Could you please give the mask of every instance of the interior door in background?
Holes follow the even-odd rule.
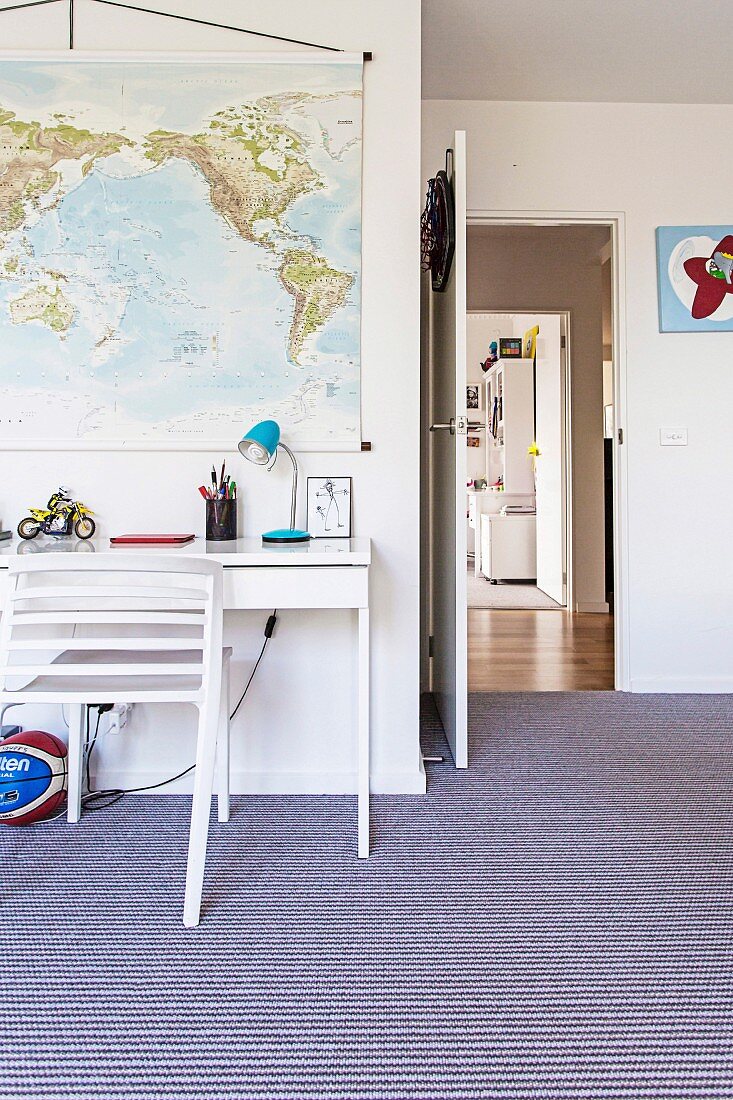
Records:
[[[445,291],[430,293],[431,341],[429,360],[431,400],[430,465],[432,512],[431,537],[431,583],[432,691],[456,767],[468,766],[467,725],[467,556],[466,513],[467,446],[465,430],[460,431],[459,418],[466,420],[466,132],[453,134],[453,182],[456,243],[452,269]]]
[[[566,575],[565,446],[563,366],[561,348],[561,330],[565,320],[559,315],[522,316],[526,330],[538,324],[536,371],[536,440],[540,455],[535,459],[536,489],[537,586],[559,604],[565,605],[567,598]]]

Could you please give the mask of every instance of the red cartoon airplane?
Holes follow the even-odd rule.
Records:
[[[684,270],[697,285],[697,289],[691,311],[693,318],[700,319],[710,317],[719,307],[727,294],[733,294],[733,235],[727,235],[718,244],[710,258],[696,257],[684,261]]]

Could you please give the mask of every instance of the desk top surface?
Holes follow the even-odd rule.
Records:
[[[0,568],[6,567],[10,559],[23,555],[50,553],[106,554],[113,557],[131,554],[162,554],[187,557],[204,557],[219,561],[226,567],[283,566],[368,566],[371,562],[371,541],[367,538],[335,539],[314,539],[304,544],[264,546],[258,537],[242,538],[228,542],[208,542],[198,537],[191,542],[179,547],[168,545],[110,547],[107,540],[93,539],[85,542],[72,537],[40,538],[24,541],[15,538],[0,545]]]

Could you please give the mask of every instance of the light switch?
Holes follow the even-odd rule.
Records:
[[[659,433],[660,446],[687,446],[688,442],[688,433],[686,428],[660,428]]]

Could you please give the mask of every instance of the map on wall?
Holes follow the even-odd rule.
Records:
[[[245,55],[244,59],[164,60],[0,59],[0,443],[234,445],[252,422],[276,418],[289,444],[301,447],[359,448],[360,438],[360,309],[362,61]]]

